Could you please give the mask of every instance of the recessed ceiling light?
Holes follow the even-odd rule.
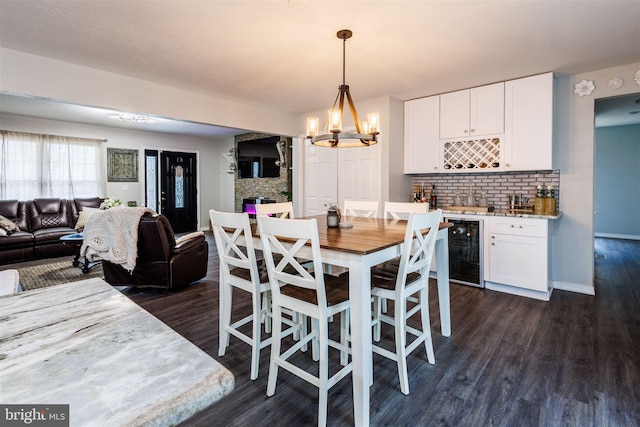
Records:
[[[143,115],[126,113],[120,113],[116,114],[111,114],[107,116],[108,118],[121,121],[121,122],[134,123],[155,123],[156,119],[152,117]]]

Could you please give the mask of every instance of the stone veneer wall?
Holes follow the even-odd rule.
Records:
[[[291,192],[291,152],[290,147],[292,143],[291,138],[281,137],[287,141],[287,155],[285,167],[280,168],[280,178],[247,178],[239,179],[236,174],[235,181],[235,193],[234,204],[235,212],[242,212],[242,200],[246,198],[259,197],[276,200],[278,202],[287,202],[287,197],[280,194],[282,192]],[[235,136],[235,149],[239,141],[253,140],[275,136],[270,134],[251,133]]]
[[[509,172],[483,173],[467,173],[433,174],[418,175],[414,176],[412,181],[414,194],[423,186],[428,194],[432,186],[435,182],[438,199],[438,207],[453,206],[456,193],[468,194],[470,182],[474,184],[473,189],[477,201],[483,192],[486,192],[489,206],[493,206],[497,209],[508,209],[508,196],[512,194],[521,194],[532,203],[535,197],[537,184],[541,183],[545,187],[549,184],[553,186],[557,204],[559,210],[560,184],[560,170],[550,171]],[[410,200],[412,196],[408,195],[406,199]]]

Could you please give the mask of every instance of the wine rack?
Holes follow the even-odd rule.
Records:
[[[500,159],[501,141],[500,137],[491,137],[493,138],[453,141],[448,141],[443,143],[443,169],[453,172],[457,171],[464,172],[472,171],[477,172],[501,169]]]

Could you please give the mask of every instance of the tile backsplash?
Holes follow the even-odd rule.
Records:
[[[510,172],[433,174],[417,175],[413,177],[413,194],[423,187],[428,195],[433,184],[435,184],[438,198],[438,207],[453,206],[456,194],[468,195],[471,183],[476,201],[480,199],[482,193],[486,193],[489,206],[493,206],[497,209],[508,209],[508,196],[514,194],[523,196],[533,203],[536,193],[536,187],[539,182],[542,186],[552,185],[558,204],[560,196],[560,170],[546,170],[544,171]],[[412,195],[407,194],[407,199],[412,201]]]

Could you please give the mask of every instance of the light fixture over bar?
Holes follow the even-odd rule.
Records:
[[[345,71],[346,55],[346,40],[352,37],[352,31],[348,30],[341,30],[337,32],[337,37],[343,40],[343,81],[333,105],[328,113],[327,130],[327,134],[320,134],[320,120],[316,117],[307,117],[307,137],[310,138],[313,145],[331,147],[360,147],[373,145],[377,143],[376,137],[379,133],[380,117],[379,113],[375,112],[368,113],[366,121],[360,124],[356,108],[353,102],[348,85],[346,85]],[[355,132],[343,132],[342,117],[345,96],[346,97],[355,127]]]

